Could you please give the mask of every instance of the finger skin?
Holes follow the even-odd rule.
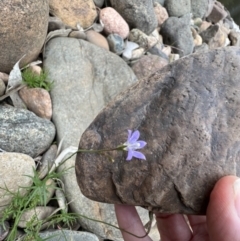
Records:
[[[134,206],[123,205],[115,204],[115,209],[116,215],[118,222],[120,228],[128,231],[138,236],[142,236],[146,234],[146,232],[144,228],[141,220]],[[152,241],[150,237],[140,238],[135,237],[121,230],[124,241]]]
[[[234,182],[238,178],[234,176],[227,176],[220,179],[215,186],[211,194],[210,198],[210,202],[208,206],[207,213],[207,224],[210,240],[211,241],[240,241],[240,219],[236,210],[235,201],[235,195],[233,187]],[[240,196],[238,196],[238,203],[240,203]]]
[[[188,225],[185,220],[184,216],[181,214],[162,214],[156,213],[156,219],[158,228],[160,232],[161,240],[162,241],[186,241],[191,240],[192,236],[192,233]]]

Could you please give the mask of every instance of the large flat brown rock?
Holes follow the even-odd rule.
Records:
[[[115,147],[127,140],[127,129],[138,129],[141,134],[140,139],[146,141],[147,145],[142,151],[146,157],[147,161],[135,159],[131,161],[126,161],[127,152],[116,152],[109,153],[115,160],[114,164],[104,156],[96,154],[78,153],[76,161],[76,172],[78,183],[84,195],[94,200],[110,203],[123,203],[142,206],[169,213],[205,214],[210,192],[218,179],[223,176],[231,174],[240,176],[240,87],[240,49],[236,47],[228,47],[199,54],[194,54],[179,60],[165,67],[152,75],[147,79],[140,81],[121,94],[102,111],[84,133],[79,144],[79,148],[96,149]]]

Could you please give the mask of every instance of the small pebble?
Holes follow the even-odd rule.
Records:
[[[161,26],[169,16],[167,11],[166,8],[165,8],[160,4],[156,2],[154,4],[154,11],[157,18],[158,23],[158,27],[162,27]]]
[[[201,18],[197,18],[193,19],[194,26],[195,25],[199,27],[201,26],[202,22],[203,22]]]
[[[131,30],[129,36],[129,40],[138,44],[138,45],[146,50],[150,49],[151,48],[155,45],[156,45],[158,41],[156,37],[146,35],[145,33],[140,30],[135,28]]]
[[[81,39],[85,40],[86,39],[86,35],[85,32],[77,30],[78,31],[71,31],[69,35],[69,37],[76,38],[77,39]]]
[[[110,34],[115,33],[119,35],[124,39],[127,38],[127,37],[129,33],[129,27],[127,23],[118,12],[114,9],[110,7],[105,7],[107,8],[103,8],[100,12],[100,16],[99,17],[102,22],[104,26],[104,30],[107,35]]]
[[[36,65],[31,65],[31,67],[30,65],[28,69],[32,71],[34,73],[40,75],[42,71],[42,68],[40,66]]]
[[[5,92],[6,87],[4,82],[1,78],[0,81],[0,96],[3,96]]]
[[[124,58],[122,59],[129,60],[132,58],[132,51],[138,48],[139,46],[139,45],[133,42],[129,41],[127,41],[125,48],[125,49],[122,55],[123,57]]]
[[[54,145],[51,145],[49,149],[44,153],[41,160],[41,164],[38,167],[39,178],[42,179],[46,176],[48,172],[51,168],[52,167],[55,160],[57,156],[57,145],[53,144]]]
[[[93,30],[88,30],[86,33],[86,38],[87,36],[86,40],[89,41],[89,42],[94,44],[107,50],[109,50],[109,47],[107,39],[102,35],[100,33],[96,32]]]
[[[180,55],[178,54],[170,54],[169,57],[169,62],[171,63],[179,59],[180,57]]]
[[[48,91],[42,88],[32,88],[24,87],[19,91],[19,95],[25,104],[26,104],[27,108],[38,116],[42,118],[45,118],[50,120],[52,117],[52,104],[50,95]]]
[[[198,46],[202,45],[202,41],[203,43],[202,38],[198,33],[195,37],[194,41],[194,45],[197,46]]]
[[[107,38],[108,43],[111,51],[119,55],[122,54],[125,48],[125,44],[123,39],[120,35],[116,34],[109,34]]]
[[[145,51],[145,49],[143,48],[139,48],[137,49],[136,49],[132,51],[132,55],[131,60],[135,60],[140,58],[144,55]]]
[[[61,189],[57,189],[55,192],[56,198],[60,209],[66,211],[66,212],[68,211],[68,207],[66,198],[64,193]]]
[[[6,85],[8,83],[9,75],[5,73],[1,72],[0,73],[0,79],[2,79]]]

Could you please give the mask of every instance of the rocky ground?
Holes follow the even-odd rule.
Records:
[[[33,166],[39,172],[42,178],[46,175],[54,160],[63,158],[67,153],[71,153],[78,147],[81,136],[101,110],[119,94],[124,93],[133,85],[140,86],[138,90],[130,90],[130,97],[123,96],[133,107],[137,102],[145,106],[155,94],[155,84],[145,86],[144,81],[152,78],[153,73],[158,73],[156,79],[162,80],[170,67],[177,70],[170,75],[177,79],[191,76],[191,79],[216,77],[216,72],[223,76],[229,63],[234,70],[237,65],[234,54],[229,50],[221,52],[211,52],[225,47],[231,49],[230,45],[240,47],[240,30],[227,11],[218,1],[198,0],[194,1],[184,0],[179,1],[165,0],[146,1],[126,0],[120,2],[116,0],[105,1],[101,0],[75,1],[67,0],[62,3],[54,0],[37,2],[27,1],[19,5],[17,1],[1,1],[0,6],[4,13],[1,19],[0,46],[4,46],[0,52],[0,171],[1,175],[0,186],[6,185],[12,192],[16,192],[19,186],[32,186],[32,181],[25,175],[33,175]],[[69,211],[117,225],[113,205],[92,201],[84,196],[79,189],[74,168],[76,157],[72,157],[58,169],[72,168],[61,177],[64,188],[64,194],[69,204]],[[73,226],[70,235],[75,235],[73,240],[122,240],[120,232],[104,224],[81,218],[77,224]],[[21,67],[39,59],[40,64],[27,67],[39,75],[42,70],[47,71],[49,80],[54,83],[50,91],[42,88],[30,88],[20,83],[17,62],[24,56],[20,63]],[[135,127],[140,125],[138,121],[146,114],[143,109],[137,113],[135,107],[130,112],[125,105],[119,112],[115,105],[108,119],[103,122],[113,126],[111,116],[124,117],[121,123],[128,125],[127,116],[132,118],[130,126]],[[4,196],[4,190],[0,190],[0,217],[11,200],[11,196]],[[39,206],[40,212],[50,215],[59,205],[50,203],[47,207]],[[137,208],[144,223],[148,223],[148,212],[142,208]],[[191,210],[202,212],[201,207],[186,194],[191,203]],[[160,240],[154,223],[150,235],[153,240]],[[114,130],[108,127],[105,136],[115,136]],[[189,212],[180,205],[172,212]],[[23,230],[27,222],[33,217],[29,215],[25,223],[19,224],[19,229]],[[202,63],[196,67],[205,71],[195,71],[194,59]],[[153,128],[158,120],[153,118],[156,122],[144,126],[145,129]],[[195,53],[205,57],[192,57],[191,68],[188,59]],[[5,231],[0,227],[0,240],[4,240]],[[145,131],[145,138],[155,139],[149,132]],[[58,195],[55,188],[48,200]],[[55,233],[51,230],[45,231],[45,236]],[[229,59],[223,64],[220,59]],[[128,180],[123,180],[124,185],[128,185]],[[125,203],[131,203],[127,196]],[[153,109],[148,115],[157,112]],[[104,182],[103,189],[109,184]],[[164,210],[171,211],[165,205]],[[135,91],[137,98],[133,98]],[[155,145],[154,140],[151,145]]]

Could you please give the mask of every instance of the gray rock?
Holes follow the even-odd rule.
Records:
[[[196,0],[191,0],[191,7],[193,18],[202,18],[209,15],[211,12],[212,11],[215,0],[200,0],[202,1]]]
[[[165,0],[165,1],[164,5],[167,10],[168,13],[170,17],[180,17],[186,14],[190,14],[191,10],[191,0],[177,0],[179,1],[173,0]]]
[[[91,233],[87,232],[82,232],[66,230],[57,230],[55,231],[50,231],[44,232],[39,234],[41,238],[47,239],[49,241],[67,241],[65,240],[74,241],[99,241],[98,237],[95,235]]]
[[[208,44],[204,43],[203,44],[199,46],[195,46],[194,48],[194,52],[198,53],[202,52],[206,52],[210,49],[209,48]]]
[[[10,106],[0,105],[0,148],[6,151],[11,152],[15,152],[24,153],[30,155],[31,157],[35,157],[47,150],[47,149],[51,144],[55,136],[55,128],[52,122],[46,119],[43,119],[37,116],[33,113],[25,109],[21,109],[15,108]]]
[[[9,232],[10,226],[8,222],[6,221],[4,221],[4,222],[0,224],[0,241],[3,241],[8,234]]]
[[[146,161],[134,158],[130,161],[126,161],[127,153],[119,151],[109,153],[116,162],[111,162],[102,155],[86,153],[78,153],[76,160],[76,173],[78,182],[83,194],[93,200],[109,203],[122,203],[141,206],[167,213],[203,214],[205,215],[210,193],[218,179],[226,175],[240,175],[240,161],[239,157],[240,145],[240,97],[238,93],[240,86],[239,78],[240,72],[240,48],[234,47],[218,48],[205,53],[190,55],[168,65],[145,80],[140,81],[118,96],[95,119],[82,136],[79,147],[87,149],[113,148],[127,141],[127,130],[139,130],[141,134],[140,139],[147,141],[147,146],[141,151],[146,157]]]
[[[96,6],[100,8],[103,6],[105,0],[93,0]]]
[[[4,153],[0,153],[0,177],[1,175],[0,182],[0,218],[1,218],[3,211],[12,200],[12,195],[8,195],[10,194],[5,191],[6,186],[12,193],[17,193],[18,190],[22,196],[26,193],[26,188],[32,186],[32,180],[29,176],[34,176],[33,168],[35,168],[35,164],[34,160],[30,157],[24,154],[18,153],[2,152]]]
[[[119,12],[121,16],[125,19],[131,28],[137,28],[144,32],[144,33],[148,34],[152,33],[157,26],[157,19],[155,15],[154,10],[153,2],[151,1],[128,0],[121,0],[123,1],[115,0],[110,0],[112,7]]]
[[[147,50],[151,48],[155,45],[157,44],[158,40],[157,38],[153,36],[149,36],[144,33],[138,29],[132,29],[129,34],[129,35],[128,39],[133,42],[137,43],[139,46],[145,50]]]
[[[156,2],[162,5],[163,7],[164,5],[165,0],[154,0],[154,2]]]
[[[38,170],[39,178],[42,179],[46,176],[48,172],[51,168],[52,167],[57,156],[57,145],[55,144],[53,145],[51,145],[49,149],[44,153],[41,159],[40,164],[38,167]]]
[[[173,50],[174,52],[179,54],[181,57],[193,53],[194,43],[190,27],[190,15],[188,14],[182,17],[178,18],[179,17],[170,17],[164,22],[160,31],[160,33],[163,37],[163,39],[164,43],[174,47]]]
[[[1,15],[0,26],[1,24],[0,33],[1,36],[0,41],[0,46],[5,46],[1,48],[0,55],[0,70],[3,72],[9,73],[16,62],[22,57],[26,54],[26,56],[21,63],[23,65],[28,63],[36,59],[39,54],[44,43],[45,38],[47,33],[48,24],[49,6],[49,1],[47,0],[36,1],[28,0],[24,1],[12,0],[13,1],[5,0],[0,0],[0,9],[4,9],[4,11],[1,11]]]
[[[20,218],[18,223],[18,227],[22,228],[26,228],[27,227],[27,223],[31,220],[34,220],[32,224],[32,225],[36,225],[38,220],[46,220],[56,209],[55,207],[45,206],[37,206],[36,208],[30,209],[27,210],[23,212]]]
[[[107,39],[110,49],[113,53],[115,53],[119,55],[123,53],[125,46],[125,44],[123,38],[117,34],[109,34],[107,38]]]

